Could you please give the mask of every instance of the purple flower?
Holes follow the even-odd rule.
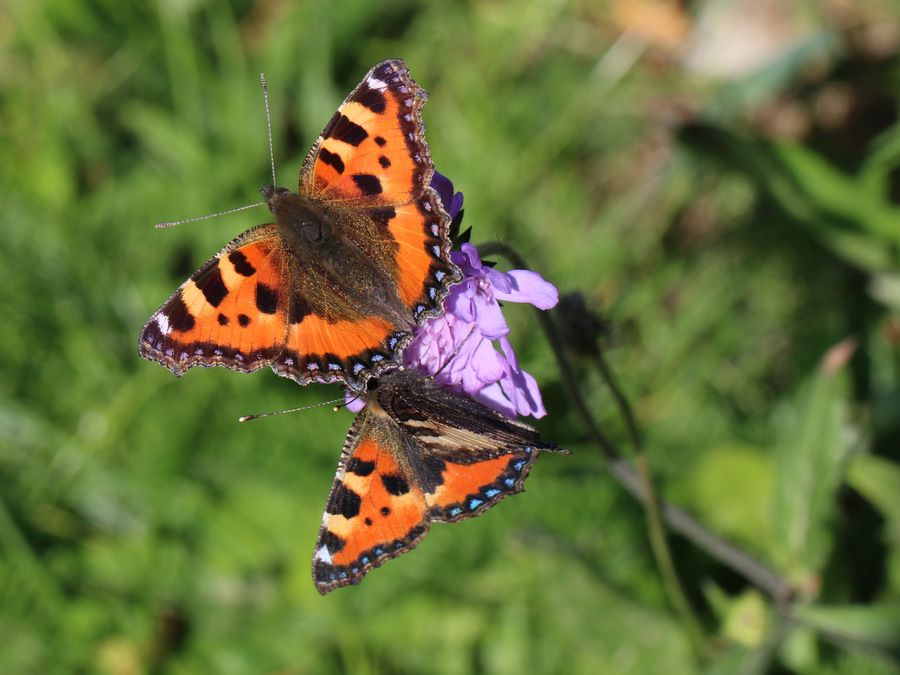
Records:
[[[460,250],[451,252],[451,259],[463,271],[463,281],[453,287],[444,302],[445,313],[428,321],[416,330],[415,336],[404,352],[402,365],[407,368],[413,367],[435,376],[439,383],[461,390],[487,406],[511,418],[521,415],[543,417],[546,413],[536,381],[531,375],[520,369],[517,358],[507,337],[510,330],[503,316],[499,302],[526,302],[544,310],[555,306],[558,300],[558,290],[534,271],[518,270],[503,273],[483,264],[474,245],[465,243]],[[461,193],[454,194],[452,183],[445,177],[435,172],[432,185],[440,195],[445,209],[454,219],[462,207],[463,197]],[[348,393],[348,407],[355,411],[364,405]],[[494,347],[493,341],[498,341],[500,349]]]
[[[445,302],[445,313],[427,322],[417,330],[415,337],[404,352],[403,367],[415,367],[435,376],[439,383],[460,389],[484,404],[512,418],[519,414],[540,417],[546,414],[535,378],[519,368],[517,358],[507,337],[510,331],[498,302],[527,302],[541,309],[549,309],[559,301],[557,289],[534,272],[519,269],[503,273],[482,264],[475,246],[463,243],[460,252],[451,252],[451,258],[463,271],[464,280],[452,288]],[[499,341],[500,350],[494,348],[493,341]]]
[[[431,186],[439,195],[443,206],[445,210],[450,216],[451,220],[455,218],[461,209],[463,204],[463,194],[460,192],[453,193],[453,184],[448,178],[435,171],[432,177]]]

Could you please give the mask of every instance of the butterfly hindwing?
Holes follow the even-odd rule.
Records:
[[[429,529],[431,522],[454,522],[480,514],[508,495],[520,492],[539,450],[559,451],[554,445],[543,442],[536,430],[524,424],[510,420],[467,397],[447,390],[416,370],[395,370],[380,376],[377,388],[365,395],[367,405],[357,417],[349,432],[323,520],[313,560],[313,576],[318,589],[323,594],[340,586],[358,583],[369,570],[415,547]]]

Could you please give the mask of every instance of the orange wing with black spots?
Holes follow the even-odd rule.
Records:
[[[544,442],[534,428],[509,419],[467,397],[445,389],[417,370],[394,370],[381,375],[377,386],[365,395],[366,407],[359,413],[348,433],[332,490],[327,503],[313,559],[313,578],[322,595],[340,586],[358,583],[368,571],[415,547],[426,534],[432,522],[453,522],[479,515],[505,497],[520,491],[539,451],[568,452]]]
[[[428,94],[413,82],[403,61],[390,59],[372,69],[339,108],[307,156],[301,169],[298,194],[281,187],[263,186],[262,193],[277,222],[250,229],[229,244],[180,287],[146,324],[140,336],[139,353],[180,375],[193,366],[221,366],[248,373],[269,364],[275,372],[303,384],[312,381],[343,381],[356,389],[364,388],[366,379],[399,362],[416,326],[441,312],[443,299],[461,274],[450,260],[449,219],[431,185],[434,167],[425,141],[421,110]]]
[[[300,191],[327,201],[333,200],[363,208],[378,205],[395,205],[413,202],[430,184],[431,159],[424,141],[424,128],[419,113],[428,95],[410,79],[401,61],[386,61],[373,69],[351,94],[332,118],[307,156],[300,177]]]

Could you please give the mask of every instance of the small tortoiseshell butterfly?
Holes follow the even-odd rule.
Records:
[[[398,364],[414,327],[440,312],[449,287],[460,279],[459,269],[450,261],[449,218],[431,184],[433,169],[420,112],[428,94],[415,84],[402,60],[386,60],[373,68],[339,108],[306,157],[300,173],[298,194],[281,187],[264,186],[261,191],[276,223],[255,227],[239,236],[188,279],[150,319],[140,335],[139,353],[180,375],[193,366],[222,366],[247,373],[268,365],[278,374],[305,384],[311,381],[343,381],[357,388],[386,367]]]
[[[324,514],[313,559],[313,578],[318,589],[323,595],[340,586],[358,583],[368,571],[415,547],[426,534],[432,522],[454,522],[479,515],[506,496],[522,491],[525,479],[540,450],[570,454],[542,441],[536,429],[509,419],[466,396],[451,391],[416,369],[385,371],[362,396],[367,406],[357,415],[347,435],[335,479]]]

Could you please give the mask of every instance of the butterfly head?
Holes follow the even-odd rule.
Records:
[[[294,194],[289,188],[263,184],[259,191],[264,197],[271,211],[274,203],[275,205],[280,199]]]

